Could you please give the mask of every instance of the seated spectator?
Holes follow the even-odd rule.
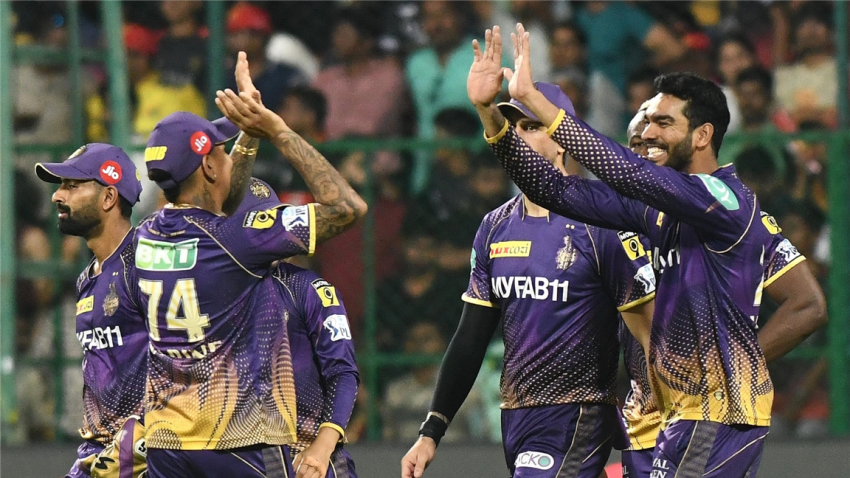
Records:
[[[288,88],[306,82],[298,70],[288,65],[269,62],[265,55],[266,49],[272,30],[271,18],[266,10],[262,7],[244,2],[238,2],[228,12],[226,22],[228,57],[226,59],[226,87],[237,91],[233,70],[238,51],[245,51],[249,60],[250,75],[255,86],[261,93],[263,103],[271,108],[278,108]]]
[[[406,75],[411,91],[417,118],[418,138],[433,138],[435,134],[434,118],[440,110],[452,107],[462,108],[474,113],[474,108],[467,98],[466,81],[473,58],[473,52],[470,46],[472,37],[467,35],[464,29],[467,4],[463,2],[454,2],[442,0],[427,0],[422,5],[422,15],[423,27],[430,41],[430,46],[418,50],[408,57],[405,67]],[[421,192],[428,182],[429,160],[428,155],[418,155],[414,166],[412,187],[414,192]]]
[[[327,140],[333,140],[348,136],[383,137],[400,136],[404,130],[403,114],[407,103],[404,75],[398,63],[394,59],[378,57],[376,49],[376,40],[380,32],[379,27],[366,11],[356,8],[350,8],[340,12],[333,34],[333,55],[340,63],[322,70],[313,82],[313,87],[321,91],[327,100],[328,113],[325,128]]]
[[[207,57],[208,51],[206,38],[208,34],[206,27],[202,27],[198,20],[199,11],[202,5],[200,1],[194,0],[165,0],[160,3],[160,9],[168,24],[167,31],[159,42],[159,48],[154,60],[155,68],[160,72],[162,83],[171,86],[181,86],[192,83],[199,91],[207,91],[206,76]]]
[[[722,81],[721,87],[726,97],[730,115],[729,132],[736,132],[741,126],[741,115],[737,99],[733,91],[738,75],[744,70],[757,65],[756,54],[754,46],[745,36],[738,34],[730,34],[722,39],[718,48],[717,65]]]
[[[397,441],[404,438],[417,436],[421,421],[422,411],[428,409],[436,382],[439,363],[417,366],[407,374],[395,380],[387,386],[381,408],[384,426],[383,439],[387,441]],[[484,439],[488,437],[485,418],[476,386],[471,391],[442,440],[443,443],[455,443],[477,438]],[[408,327],[407,337],[404,343],[404,352],[410,354],[429,354],[437,357],[443,354],[447,344],[438,327],[432,323],[420,321]]]
[[[626,126],[624,118],[626,81],[629,75],[645,64],[647,53],[651,53],[653,66],[660,68],[682,57],[686,51],[685,45],[664,26],[637,6],[624,2],[591,1],[582,4],[582,8],[578,10],[576,20],[587,37],[588,64],[590,71],[590,111],[587,118],[591,125],[602,133],[615,137],[621,135]]]
[[[836,60],[833,52],[832,25],[829,12],[829,4],[822,2],[809,2],[800,7],[795,14],[794,40],[793,44],[796,55],[796,62],[789,66],[781,66],[776,69],[776,97],[780,105],[787,110],[798,124],[812,120],[823,122],[827,127],[835,127],[837,123],[837,99],[838,93]]]

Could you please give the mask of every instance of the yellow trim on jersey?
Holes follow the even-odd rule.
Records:
[[[547,129],[546,133],[549,137],[554,133],[563,121],[566,115],[566,110],[560,109],[558,114],[556,118],[553,122]]]
[[[509,121],[505,118],[505,122],[501,130],[495,136],[491,137],[487,137],[486,130],[484,136],[485,140],[490,144],[494,144],[498,142],[506,134],[508,130],[510,125]]]
[[[801,255],[788,264],[784,267],[777,273],[772,276],[764,283],[763,287],[766,288],[776,280],[786,273],[795,266],[802,262],[802,261],[806,260],[806,256]]]
[[[653,292],[641,298],[623,305],[618,307],[617,310],[620,312],[628,310],[636,306],[647,302],[655,298],[655,292]]]
[[[308,257],[313,255],[315,251],[316,245],[316,222],[315,203],[308,203],[309,225],[310,223],[309,229],[310,229],[309,233],[310,237],[309,240],[308,253]]]
[[[490,302],[470,297],[465,294],[461,296],[462,301],[472,304],[492,308],[501,308],[496,304]]]
[[[319,427],[319,429],[324,428],[330,428],[336,431],[340,434],[340,441],[343,441],[345,437],[345,432],[342,427],[330,422],[323,422]]]

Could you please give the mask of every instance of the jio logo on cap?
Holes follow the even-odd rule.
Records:
[[[100,170],[100,177],[108,184],[113,185],[117,183],[121,180],[122,176],[122,170],[120,166],[116,161],[108,160],[101,165]]]
[[[208,154],[212,147],[211,139],[205,133],[201,131],[197,131],[191,136],[190,141],[190,146],[194,152],[199,154],[204,155]]]

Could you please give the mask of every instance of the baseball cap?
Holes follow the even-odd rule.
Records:
[[[267,35],[272,32],[272,25],[269,13],[261,7],[244,2],[240,2],[233,6],[228,12],[226,22],[226,28],[229,33],[245,30],[254,30],[259,31]]]
[[[170,189],[187,178],[201,166],[203,157],[215,147],[236,137],[239,132],[239,128],[225,118],[210,121],[188,112],[176,112],[169,115],[157,124],[148,138],[145,154],[145,162],[148,173],[157,169],[168,174],[168,178],[156,182],[161,189]]]
[[[571,115],[575,115],[575,109],[569,97],[562,91],[560,87],[554,84],[541,82],[535,82],[535,86],[544,96],[548,100],[557,107],[564,110]],[[527,117],[537,121],[538,119],[528,108],[518,101],[512,98],[509,102],[502,102],[497,105],[502,113],[510,122],[515,124],[520,118]]]
[[[154,31],[137,24],[124,24],[123,30],[123,34],[125,45],[128,50],[144,54],[152,57],[157,51],[159,39],[159,35]]]
[[[121,197],[133,204],[138,202],[142,187],[137,169],[125,152],[120,148],[109,144],[101,143],[89,143],[79,148],[62,163],[36,163],[35,168],[36,174],[41,180],[51,183],[61,183],[61,179],[88,180],[93,180],[104,186],[114,186]]]

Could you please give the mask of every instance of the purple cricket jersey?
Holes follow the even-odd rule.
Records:
[[[131,229],[114,252],[102,262],[99,275],[93,275],[95,258],[77,279],[76,335],[84,351],[83,376],[84,423],[79,432],[84,439],[96,441],[105,445],[110,444],[126,419],[133,415],[140,416],[144,414],[145,383],[148,365],[148,337],[145,321],[137,300],[137,286],[134,259],[134,237],[137,230]]]
[[[295,394],[288,340],[281,324],[276,298],[266,294],[260,285],[275,260],[301,254],[311,254],[315,246],[315,219],[314,204],[297,207],[277,206],[261,211],[251,211],[229,219],[195,207],[168,206],[145,220],[139,227],[135,258],[142,305],[146,311],[151,342],[146,421],[148,447],[186,450],[229,449],[258,444],[280,445],[295,442]]]
[[[548,132],[568,153],[603,181],[593,181],[574,176],[564,176],[549,161],[533,151],[507,122],[503,130],[488,141],[513,181],[536,203],[553,211],[597,226],[638,232],[646,236],[652,246],[653,265],[659,280],[650,343],[650,362],[665,424],[678,420],[707,420],[726,424],[769,425],[774,389],[755,333],[769,231],[760,225],[759,205],[754,193],[739,180],[733,166],[721,167],[711,174],[690,175],[654,164],[588,127],[585,123],[562,110]]]
[[[273,272],[273,279],[266,279],[272,289],[270,295],[277,297],[288,332],[295,381],[297,406],[297,441],[289,446],[294,453],[300,452],[313,442],[321,427],[332,427],[343,435],[354,407],[359,380],[351,333],[344,304],[333,286],[313,272],[282,261]]]
[[[621,325],[621,342],[623,346],[625,366],[631,382],[631,388],[622,410],[630,441],[630,450],[640,450],[653,448],[660,430],[661,416],[651,391],[645,355],[641,346],[624,325]],[[792,268],[806,259],[788,240],[781,235],[781,229],[771,215],[761,211],[762,225],[771,233],[765,256],[767,263],[763,271],[764,289]]]
[[[502,401],[501,408],[508,409],[583,402],[616,403],[614,384],[618,357],[618,310],[624,310],[651,299],[655,289],[654,277],[646,254],[636,234],[603,229],[552,214],[547,217],[526,216],[522,196],[518,196],[485,216],[475,238],[471,257],[472,269],[469,286],[463,297],[464,302],[500,308],[504,331],[505,355],[501,381]]]

